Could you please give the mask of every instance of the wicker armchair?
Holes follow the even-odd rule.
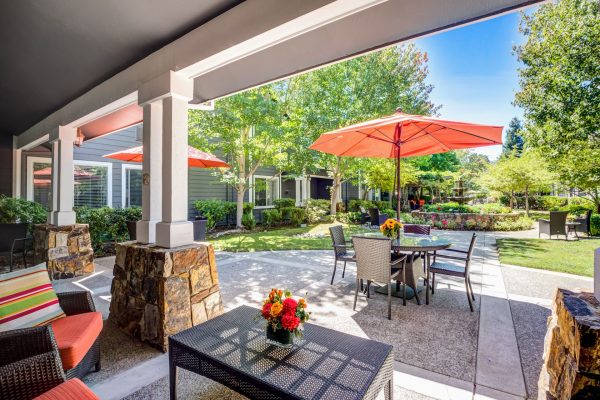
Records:
[[[353,309],[355,310],[361,280],[367,280],[367,296],[369,296],[370,286],[371,282],[386,284],[388,288],[388,319],[391,319],[391,280],[403,281],[403,304],[406,305],[405,266],[406,255],[391,261],[391,240],[387,238],[376,238],[354,237],[353,242],[355,250],[357,267],[356,286],[355,296]]]
[[[332,239],[335,259],[334,264],[333,272],[331,280],[331,284],[333,284],[334,279],[338,262],[339,260],[344,262],[342,277],[343,278],[345,274],[345,270],[347,262],[355,262],[356,260],[354,254],[353,254],[347,250],[351,247],[351,242],[347,241],[345,238],[342,225],[337,225],[329,228],[330,234]]]
[[[539,227],[539,232],[538,236],[541,237],[541,234],[545,234],[552,238],[552,235],[564,235],[567,240],[566,223],[568,212],[566,211],[551,211],[549,220],[547,219],[538,219]]]
[[[388,219],[388,215],[386,214],[380,214],[379,209],[377,208],[371,208],[370,210],[369,208],[369,212],[371,223],[371,227],[376,228],[377,228]]]
[[[58,385],[67,379],[84,377],[94,366],[96,371],[100,371],[100,350],[97,338],[94,343],[79,364],[70,370],[64,371],[57,343],[50,325],[0,332],[0,399],[30,399]],[[74,315],[95,311],[94,303],[88,291],[57,293],[60,305],[66,315]]]

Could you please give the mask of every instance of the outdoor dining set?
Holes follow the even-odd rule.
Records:
[[[378,232],[368,232],[351,236],[351,240],[346,240],[342,225],[337,225],[329,228],[333,244],[335,258],[331,284],[334,280],[338,262],[343,262],[342,278],[345,274],[345,269],[348,262],[356,262],[356,286],[354,304],[355,309],[359,291],[363,292],[369,299],[371,295],[371,286],[378,285],[374,292],[388,295],[388,319],[391,319],[391,307],[392,297],[401,297],[405,306],[406,301],[414,297],[418,305],[422,305],[419,293],[419,280],[424,279],[425,297],[425,304],[429,304],[431,294],[435,294],[435,274],[452,276],[464,279],[465,288],[471,312],[475,311],[472,304],[475,298],[470,278],[469,271],[477,235],[474,232],[466,250],[451,248],[452,242],[445,238],[431,234],[431,227],[427,225],[405,224],[397,237],[389,238]]]

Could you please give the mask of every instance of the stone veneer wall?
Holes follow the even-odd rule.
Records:
[[[558,289],[554,301],[552,316],[549,319],[544,348],[544,362],[538,383],[540,399],[600,399],[600,303],[591,292],[573,292],[563,289]]]
[[[496,222],[504,220],[516,221],[522,216],[517,213],[493,214],[467,213],[453,213],[431,212],[411,211],[412,216],[433,224],[445,221],[453,227],[448,226],[448,229],[468,229],[493,230]],[[437,228],[444,228],[443,224]]]
[[[46,262],[50,276],[54,279],[70,278],[94,272],[94,258],[88,224],[79,224],[60,226],[44,224],[34,226],[33,236],[34,240],[34,256],[36,261]]]
[[[111,290],[110,319],[129,335],[147,342],[165,352],[168,350],[168,336],[177,333],[221,314],[223,310],[213,246],[207,243],[198,243],[173,249],[166,249],[150,245],[145,245],[134,242],[125,242],[117,245],[113,280]]]

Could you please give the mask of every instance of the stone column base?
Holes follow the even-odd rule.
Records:
[[[56,279],[70,278],[95,272],[94,271],[94,259],[88,225],[84,224],[77,224],[60,226],[48,224],[34,225],[33,237],[34,239],[34,256],[37,261],[46,263],[51,278]]]
[[[544,362],[538,384],[538,399],[600,399],[600,303],[592,293],[582,292],[573,292],[563,289],[558,289],[555,297],[552,315],[549,319],[544,348]]]
[[[197,243],[172,249],[167,249],[151,245],[134,242],[125,242],[117,245],[113,280],[111,290],[110,318],[126,333],[158,348],[164,352],[168,351],[168,337],[223,313],[223,309],[213,248],[209,243]]]

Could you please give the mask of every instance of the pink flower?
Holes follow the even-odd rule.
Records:
[[[444,219],[443,221],[442,219],[442,222],[443,226],[447,226],[448,225],[448,221]]]
[[[300,318],[296,317],[294,313],[290,312],[283,315],[281,319],[281,324],[283,328],[288,330],[291,331],[295,330],[299,325],[300,323]]]
[[[285,314],[289,313],[293,313],[295,314],[298,304],[294,299],[290,298],[286,298],[283,302],[283,313]]]

